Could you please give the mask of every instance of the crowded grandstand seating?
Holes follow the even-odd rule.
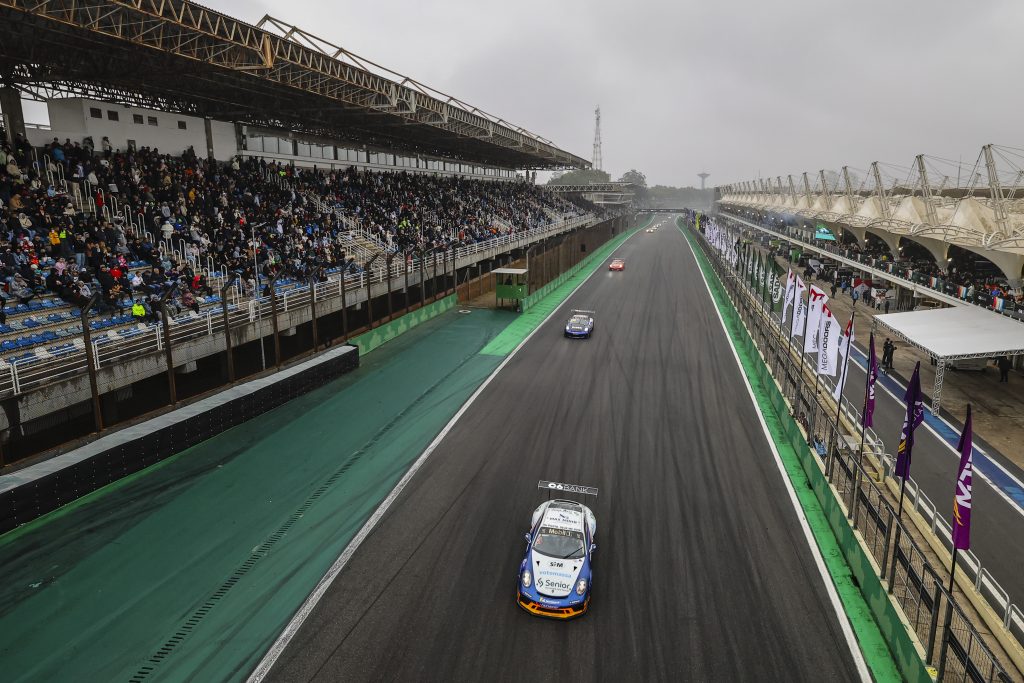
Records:
[[[277,276],[275,290],[281,294],[338,275],[355,276],[376,251],[441,251],[587,214],[588,210],[526,183],[481,181],[457,177],[345,170],[327,171],[274,164],[252,158],[220,163],[198,158],[190,148],[178,158],[147,148],[124,153],[113,150],[105,140],[98,151],[67,141],[36,150],[20,139],[15,147],[0,149],[0,297],[0,363],[50,356],[81,347],[80,310],[97,294],[89,325],[100,344],[142,333],[159,320],[159,300],[165,295],[172,322],[183,322],[220,307],[219,286],[233,273],[232,307],[240,306],[245,297],[266,296],[269,277]]]

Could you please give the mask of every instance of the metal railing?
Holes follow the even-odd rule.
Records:
[[[808,380],[808,372],[802,372],[780,329],[745,275],[737,272],[698,232],[691,230],[715,270],[737,312],[790,405],[793,414],[804,427],[820,467],[847,511],[848,522],[859,534],[891,596],[899,606],[925,651],[925,663],[938,669],[940,681],[995,681],[1009,683],[1012,679],[980,637],[978,628],[969,620],[961,606],[942,583],[943,574],[935,570],[889,502],[875,476],[866,464],[874,460],[886,476],[891,470],[892,459],[877,436],[868,435],[863,458],[860,451],[860,435],[847,433],[836,419],[836,406],[831,400],[831,387]],[[1006,600],[1003,611],[1006,627],[1019,643],[1021,611]],[[842,409],[855,425],[860,423],[860,409],[845,402]],[[906,486],[909,500],[925,500],[911,479]],[[974,585],[979,586],[992,579],[979,565]],[[934,520],[940,518],[933,505],[929,505]]]

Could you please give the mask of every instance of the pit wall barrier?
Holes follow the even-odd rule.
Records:
[[[908,632],[906,622],[892,602],[879,578],[877,568],[868,557],[849,523],[844,509],[836,497],[807,443],[806,438],[790,412],[786,401],[758,348],[721,283],[715,270],[710,268],[709,284],[719,300],[729,306],[728,315],[735,316],[738,324],[733,327],[741,332],[732,339],[738,348],[746,351],[754,362],[757,378],[768,394],[771,405],[790,445],[796,454],[841,549],[844,558],[852,573],[877,625],[904,680],[919,683],[931,683],[933,679],[922,660],[917,644]]]
[[[359,348],[360,355],[365,355],[417,326],[442,314],[453,308],[457,305],[457,295],[453,294],[401,316],[350,339],[348,343]]]

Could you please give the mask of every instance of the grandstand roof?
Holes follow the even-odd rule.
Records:
[[[73,95],[294,131],[392,149],[423,153],[512,168],[587,168],[590,162],[560,149],[550,141],[271,17],[267,16],[256,27],[184,0],[109,0],[84,4],[59,0],[0,0],[0,75],[6,83],[37,99]]]

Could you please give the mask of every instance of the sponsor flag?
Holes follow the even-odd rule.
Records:
[[[782,276],[783,270],[776,260],[772,259],[770,264],[771,268],[768,285],[769,305],[773,313],[781,311],[784,291]]]
[[[787,275],[781,320],[781,323],[785,323],[787,319],[788,313],[794,302],[794,296],[796,289],[796,276],[792,268],[790,268]]]
[[[794,295],[795,305],[790,337],[803,335],[805,320],[807,312],[807,302],[803,296],[806,289],[806,285],[798,275],[796,278],[796,289]]]
[[[829,299],[821,289],[814,285],[810,285],[809,292],[808,309],[807,314],[808,318],[806,326],[807,331],[807,335],[804,341],[804,352],[815,353],[819,351],[819,339],[818,335],[822,310]]]
[[[839,358],[838,363],[839,376],[833,391],[833,400],[839,401],[848,376],[848,356],[854,333],[854,321],[852,315],[839,342],[838,351]]]
[[[862,424],[865,428],[873,426],[873,416],[875,405],[875,386],[878,375],[878,365],[875,351],[874,336],[872,331],[869,338],[868,365],[867,371],[865,401],[862,416]]]
[[[906,413],[897,450],[897,456],[895,468],[895,475],[905,479],[909,477],[915,428],[923,421],[924,408],[923,403],[923,397],[920,386],[920,362],[918,361],[905,393]]]
[[[970,548],[970,529],[972,501],[973,444],[971,407],[968,403],[964,428],[960,438],[958,449],[960,453],[960,460],[954,500],[952,541],[955,550],[966,550]]]
[[[827,305],[823,305],[819,319],[818,333],[819,343],[817,373],[835,377],[837,368],[836,366],[838,346],[841,327]]]

